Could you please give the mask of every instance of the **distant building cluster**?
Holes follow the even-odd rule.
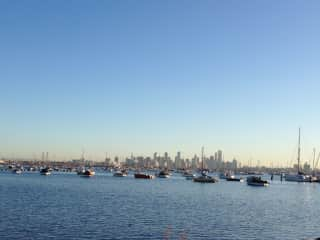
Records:
[[[180,151],[176,155],[173,159],[166,151],[162,156],[156,152],[155,152],[152,157],[136,156],[131,155],[131,156],[126,158],[121,164],[127,167],[140,168],[156,168],[179,169],[197,169],[202,167],[202,158],[194,154],[193,158],[183,158]],[[212,170],[235,170],[238,168],[238,164],[236,158],[231,161],[224,161],[223,152],[219,149],[214,155],[207,157],[204,156],[203,159],[204,168]],[[113,161],[109,158],[104,159],[107,166],[116,165],[120,165],[119,158],[115,157]]]

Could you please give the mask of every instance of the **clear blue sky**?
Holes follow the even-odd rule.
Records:
[[[245,164],[250,158],[261,163],[285,164],[295,159],[298,127],[302,128],[303,160],[309,160],[313,146],[320,150],[320,68],[319,64],[320,48],[320,1],[151,1],[26,1],[2,0],[0,4],[0,77],[1,88],[0,151],[2,156],[40,156],[41,152],[48,152],[57,159],[67,159],[79,157],[84,147],[87,158],[102,160],[106,151],[112,156],[117,154],[123,157],[131,153],[149,155],[156,151],[160,153],[167,151],[172,155],[178,150],[187,157],[199,152],[203,144],[208,155],[221,148],[224,152],[226,160],[236,157]]]

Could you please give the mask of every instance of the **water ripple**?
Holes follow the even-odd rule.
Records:
[[[62,174],[45,177],[38,174],[24,174],[20,176],[10,174],[0,173],[0,239],[151,239],[303,239],[315,237],[318,232],[320,197],[320,184],[304,184],[282,183],[276,181],[267,188],[253,188],[241,183],[230,183],[222,181],[217,184],[197,184],[190,181],[185,181],[178,176],[168,179],[157,179],[149,181],[140,181],[131,177],[123,178],[115,178],[102,173],[91,179],[80,178],[73,174]]]

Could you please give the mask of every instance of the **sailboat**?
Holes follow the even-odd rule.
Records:
[[[208,176],[207,173],[204,168],[204,147],[202,147],[202,153],[201,157],[202,163],[201,175],[197,177],[194,177],[193,180],[194,182],[207,183],[214,183],[218,182],[218,180],[211,176]]]
[[[298,163],[298,169],[297,173],[291,174],[287,174],[285,175],[285,179],[286,181],[301,182],[309,182],[310,180],[310,176],[304,174],[300,169],[300,154],[301,150],[300,143],[300,127],[299,129],[298,146],[298,155],[297,159]]]

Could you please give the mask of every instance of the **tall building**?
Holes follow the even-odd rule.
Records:
[[[172,160],[171,161],[170,157],[166,151],[164,154],[164,161],[167,168],[170,169],[174,168]]]
[[[153,160],[157,160],[157,153],[156,151],[153,155]]]
[[[165,158],[160,156],[157,156],[157,157],[159,164],[159,168],[163,168],[161,169],[166,168],[167,164],[166,166]]]
[[[175,158],[175,166],[177,169],[182,168],[181,157],[181,152],[177,152],[177,154]]]
[[[216,162],[214,156],[210,156],[208,160],[207,159],[207,164],[208,168],[213,170],[216,169]]]
[[[145,167],[150,168],[152,167],[152,161],[150,157],[147,157],[145,160]]]
[[[169,159],[168,153],[166,151],[164,154],[164,159],[167,163]]]
[[[188,170],[191,166],[191,163],[189,159],[187,158],[185,161],[185,165]]]
[[[194,155],[194,157],[192,159],[191,165],[192,169],[196,169],[199,168],[199,157],[196,155]]]
[[[232,162],[232,166],[233,170],[237,170],[238,166],[237,160],[234,158]]]
[[[217,161],[218,161],[222,162],[223,160],[223,155],[222,150],[218,150],[217,153]]]

